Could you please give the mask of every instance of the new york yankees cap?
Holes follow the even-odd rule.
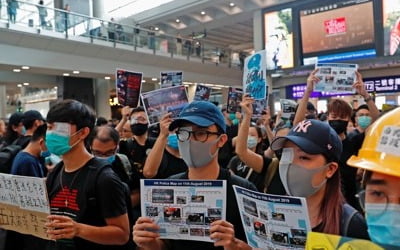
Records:
[[[291,141],[295,144],[303,151],[310,154],[323,154],[328,160],[339,161],[342,151],[342,143],[339,137],[335,131],[330,127],[328,123],[313,119],[308,119],[302,121],[291,129],[287,136],[279,137],[274,140],[271,144],[271,149],[275,151],[281,149],[287,141]]]

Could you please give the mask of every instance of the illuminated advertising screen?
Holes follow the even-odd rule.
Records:
[[[267,70],[283,69],[286,68],[290,68],[294,66],[293,51],[293,40],[292,17],[292,8],[288,8],[277,11],[269,12],[264,14],[264,36],[267,64],[266,62]]]
[[[334,54],[344,52],[355,52],[361,50],[368,50],[364,53],[361,53],[362,56],[368,57],[375,54],[375,44],[373,9],[373,3],[369,0],[353,0],[321,5],[322,6],[309,8],[300,11],[300,16],[302,51],[304,58],[315,56],[319,56],[323,54]],[[337,59],[360,59],[360,54],[351,55],[345,54],[343,58],[339,55]],[[373,50],[372,52],[367,49]]]
[[[400,55],[399,45],[400,43],[400,0],[383,0],[383,21],[384,43],[384,56]]]

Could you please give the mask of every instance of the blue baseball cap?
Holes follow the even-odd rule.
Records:
[[[287,141],[290,141],[297,145],[300,149],[307,153],[312,154],[322,154],[326,156],[330,160],[339,161],[342,151],[342,143],[339,137],[336,132],[332,129],[328,123],[313,119],[308,119],[302,121],[291,129],[287,136],[279,137],[274,140],[271,144],[271,149],[275,151],[281,149]]]
[[[226,130],[226,126],[224,117],[222,113],[216,105],[210,102],[204,101],[193,101],[184,108],[179,115],[177,119],[170,124],[169,129],[171,131],[178,127],[182,126],[182,123],[189,122],[201,127],[208,127],[214,124],[218,126],[225,134]]]

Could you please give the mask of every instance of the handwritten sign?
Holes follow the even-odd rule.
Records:
[[[256,100],[260,100],[266,99],[267,94],[266,70],[266,53],[264,49],[250,56],[246,57],[244,65],[243,80],[243,87],[244,93],[249,95]]]
[[[17,231],[18,233],[29,234],[42,238],[47,239],[46,229],[44,225],[47,220],[47,216],[50,214],[50,210],[46,187],[45,180],[44,178],[17,176],[5,174],[0,174],[0,227],[9,230]]]

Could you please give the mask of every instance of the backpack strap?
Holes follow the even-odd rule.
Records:
[[[267,193],[269,185],[270,185],[273,178],[278,168],[279,164],[279,159],[274,157],[268,167],[265,177],[265,185],[264,192]]]
[[[342,213],[341,226],[341,230],[342,236],[347,236],[350,223],[353,217],[356,215],[358,211],[349,205],[350,204],[345,203],[342,208]]]
[[[50,201],[54,195],[56,195],[57,192],[57,188],[54,187],[55,184],[57,179],[59,179],[59,176],[63,168],[64,163],[62,162],[64,161],[61,161],[57,163],[54,168],[48,175],[46,179],[46,184],[48,192],[49,190],[48,197]]]
[[[129,178],[130,180],[133,173],[131,164],[127,156],[126,155],[117,153],[116,155],[119,159],[120,160],[125,171],[125,172]]]

